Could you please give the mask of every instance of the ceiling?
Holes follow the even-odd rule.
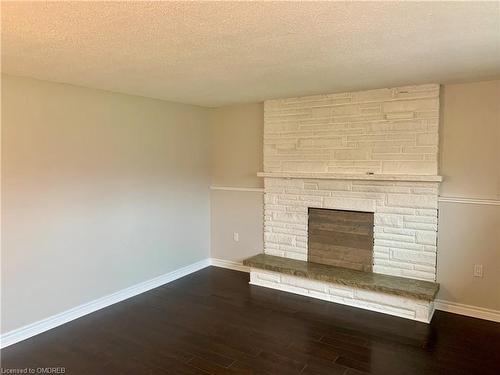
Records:
[[[180,2],[2,2],[2,71],[6,73],[204,106],[217,106],[291,96],[336,92],[431,82],[442,83],[494,77],[500,75],[500,2]]]

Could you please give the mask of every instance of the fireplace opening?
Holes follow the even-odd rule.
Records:
[[[348,268],[368,272],[372,272],[373,266],[373,244],[374,212],[368,212],[314,208],[308,208],[308,261],[318,263]]]

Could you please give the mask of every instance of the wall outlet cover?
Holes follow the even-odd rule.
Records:
[[[475,264],[474,267],[473,276],[476,277],[483,277],[483,265],[481,264]]]

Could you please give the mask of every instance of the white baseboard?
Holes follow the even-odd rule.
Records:
[[[250,268],[246,266],[245,266],[240,262],[238,262],[226,260],[214,258],[210,258],[211,265],[214,266],[229,269],[245,272],[249,273],[250,272]]]
[[[488,320],[496,322],[500,322],[500,311],[498,310],[489,309],[468,305],[452,302],[441,300],[435,300],[435,307],[437,310],[444,311],[476,318]]]
[[[146,281],[140,283],[119,291],[65,311],[47,318],[11,331],[0,336],[0,347],[3,348],[29,338],[36,335],[96,311],[163,285],[209,266],[211,263],[209,258],[207,258],[179,269]]]
[[[179,269],[135,285],[68,310],[39,321],[11,331],[0,336],[0,347],[4,348],[11,345],[91,313],[168,283],[202,269],[210,265],[245,272],[249,272],[249,267],[243,265],[242,263],[214,258],[208,258],[189,265]],[[491,321],[500,322],[500,311],[440,300],[435,300],[435,308],[439,310]]]

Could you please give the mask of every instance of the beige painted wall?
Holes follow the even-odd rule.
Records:
[[[263,103],[254,103],[218,108],[211,110],[212,133],[212,185],[219,186],[248,187],[263,187],[263,180],[257,177],[256,173],[263,170]]]
[[[22,78],[2,76],[2,332],[6,332],[208,257],[209,253],[209,234],[210,132],[208,109]]]
[[[263,192],[251,192],[233,191],[211,190],[211,256],[214,258],[240,262],[244,259],[263,252]],[[233,236],[235,232],[239,234],[239,242],[234,241]]]
[[[500,123],[499,119],[500,101],[500,80],[442,86],[442,122],[440,132],[440,173],[446,177],[440,193],[445,196],[499,200],[500,156]],[[438,298],[459,303],[500,310],[500,206],[451,203],[440,202],[438,250],[438,281],[442,284]],[[253,113],[244,123],[241,118],[246,116],[245,111],[235,107],[217,108],[218,116],[212,124],[214,132],[214,176],[213,183],[229,186],[260,186],[261,182],[248,178],[237,178],[234,172],[240,169],[239,150],[245,150],[244,162],[240,166],[247,176],[258,168],[247,166],[261,164],[263,119]],[[236,229],[234,222],[243,220],[238,217],[248,215],[259,222],[245,224],[244,236],[254,236],[255,240],[250,242],[254,247],[262,237],[262,207],[255,207],[256,201],[248,198],[249,192],[212,192],[212,256],[235,260],[243,259],[250,249],[235,246],[231,235]],[[472,276],[474,264],[484,264],[484,278],[476,278]],[[234,130],[230,126],[231,122],[254,128]],[[220,145],[222,139],[231,145],[226,147]]]
[[[442,201],[439,205],[439,225],[437,281],[441,284],[438,298],[448,301],[469,305],[500,310],[500,206],[450,203]],[[483,264],[483,278],[473,277],[473,270],[474,264]]]
[[[449,85],[444,85],[442,89],[441,110],[442,118],[440,132],[440,172],[444,177],[444,181],[441,186],[441,195],[457,197],[471,197],[487,199],[500,199],[500,80]]]
[[[500,197],[500,80],[449,85],[443,86],[441,103],[442,111],[442,120],[440,132],[440,172],[444,177],[440,195],[448,197],[480,198],[499,201]],[[439,207],[438,268],[437,279],[441,284],[441,290],[438,297],[445,300],[470,305],[500,310],[500,206],[441,202]],[[474,264],[483,264],[484,270],[483,278],[472,277]]]
[[[255,103],[217,108],[211,110],[212,143],[212,186],[233,187],[245,187],[258,188],[263,186],[263,181],[255,175],[263,169],[262,161],[263,151],[263,103]],[[263,193],[256,191],[243,191],[211,190],[211,257],[239,262],[245,258],[263,252]],[[234,241],[233,236],[235,232],[239,234],[239,242]]]

